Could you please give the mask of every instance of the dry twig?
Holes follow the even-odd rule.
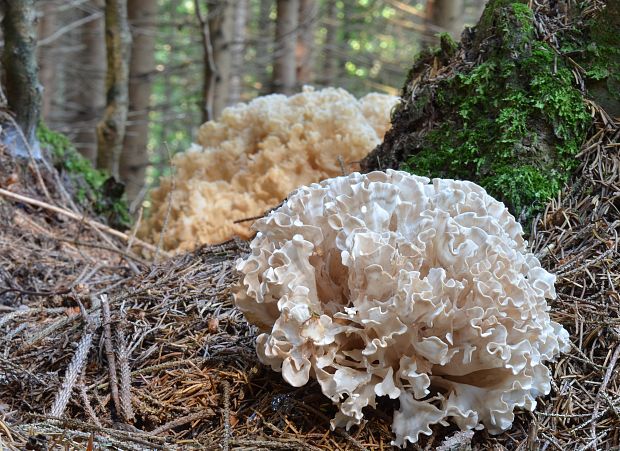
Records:
[[[78,221],[83,222],[92,227],[121,239],[126,242],[129,242],[129,237],[125,234],[93,220],[81,216],[71,211],[47,203],[0,188],[0,195],[13,200],[46,209]],[[150,244],[136,238],[135,240],[136,244],[150,251],[156,251],[156,248]],[[166,256],[168,254],[162,251]]]

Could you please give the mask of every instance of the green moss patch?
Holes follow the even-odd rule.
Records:
[[[90,161],[81,155],[66,136],[60,133],[52,131],[43,124],[39,124],[37,131],[37,137],[41,145],[49,150],[54,165],[68,184],[74,200],[84,208],[104,217],[113,226],[120,228],[125,228],[131,224],[129,212],[126,201],[122,197],[123,189],[104,172],[94,168]]]
[[[526,220],[543,208],[545,204],[564,184],[577,164],[574,158],[585,138],[591,119],[570,69],[549,45],[536,39],[533,14],[526,4],[504,2],[502,7],[494,9],[487,8],[481,24],[486,21],[487,33],[492,39],[482,40],[477,50],[484,60],[468,68],[461,66],[450,76],[440,81],[434,90],[433,110],[439,119],[419,140],[411,142],[415,147],[401,167],[415,174],[436,177],[466,179],[475,181],[483,186],[490,194],[504,202],[514,214]]]

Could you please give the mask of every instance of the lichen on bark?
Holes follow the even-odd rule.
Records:
[[[393,112],[392,128],[381,145],[362,162],[363,170],[399,168],[424,176],[471,180],[481,184],[492,195],[504,202],[523,223],[527,223],[562,187],[578,164],[575,157],[586,137],[592,119],[585,100],[586,87],[576,82],[587,78],[584,68],[562,52],[563,39],[571,38],[571,48],[587,49],[596,33],[589,33],[602,14],[591,14],[589,21],[584,18],[583,10],[566,11],[559,7],[561,2],[548,1],[534,13],[525,2],[514,0],[490,0],[476,28],[464,31],[457,50],[445,35],[439,49],[426,51],[416,60],[403,88],[401,105]]]

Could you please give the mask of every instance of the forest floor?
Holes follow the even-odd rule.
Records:
[[[390,449],[393,402],[381,402],[376,410],[369,409],[360,428],[330,430],[329,422],[336,410],[314,382],[298,389],[287,385],[280,376],[259,363],[253,345],[256,332],[233,306],[231,291],[237,280],[233,269],[235,260],[247,250],[247,243],[236,240],[171,257],[150,247],[151,258],[145,258],[141,243],[131,236],[120,236],[75,211],[54,170],[31,164],[17,165],[5,148],[0,148],[0,427],[0,449],[18,450],[85,449],[200,449],[247,450],[268,449],[377,450]],[[551,395],[540,398],[536,413],[519,413],[511,429],[500,435],[458,433],[454,427],[434,426],[434,434],[407,449],[520,449],[618,449],[620,438],[620,169],[619,124],[592,105],[597,126],[578,157],[582,161],[578,176],[535,222],[530,239],[531,248],[557,277],[558,298],[551,302],[552,316],[571,332],[573,347],[553,365],[554,382]]]

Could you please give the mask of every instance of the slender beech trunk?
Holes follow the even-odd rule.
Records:
[[[235,0],[233,7],[234,14],[232,26],[232,40],[230,44],[230,78],[227,103],[227,106],[233,105],[239,102],[241,98],[244,63],[246,28],[248,9],[248,0]]]
[[[128,25],[126,0],[106,0],[105,13],[106,46],[107,58],[106,89],[107,102],[103,117],[97,127],[97,140],[98,144],[97,167],[106,170],[119,181],[119,166],[125,131],[128,109],[128,91],[129,63],[131,48],[131,36]]]
[[[216,120],[227,105],[229,95],[231,72],[231,44],[233,40],[232,34],[233,28],[234,5],[232,1],[211,0],[209,3],[209,18],[208,22],[212,40],[214,61],[216,70],[213,100],[213,115]]]
[[[149,160],[147,148],[148,138],[149,112],[152,83],[151,76],[155,64],[154,55],[157,9],[157,0],[128,0],[128,17],[132,33],[132,47],[130,64],[129,93],[129,119],[125,135],[120,168],[121,181],[125,184],[127,197],[131,202],[139,195],[144,185],[145,173]]]
[[[323,72],[322,83],[327,86],[333,86],[338,75],[337,41],[338,35],[338,9],[337,0],[327,0],[325,12],[326,21],[325,25],[326,29],[326,34],[323,55]]]
[[[298,31],[299,0],[277,0],[277,13],[276,32],[273,75],[273,91],[283,93],[289,95],[295,92],[296,86],[296,62],[295,53]]]
[[[195,12],[201,28],[203,52],[203,83],[201,107],[202,117],[202,122],[206,122],[210,120],[214,119],[213,109],[215,85],[216,82],[217,70],[215,63],[213,45],[210,26],[207,20],[207,16],[202,10],[200,0],[194,0]]]
[[[39,71],[39,77],[43,85],[43,117],[46,123],[51,129],[64,133],[74,142],[75,130],[80,129],[82,117],[76,112],[76,103],[82,99],[81,90],[81,70],[84,66],[80,60],[80,47],[82,43],[81,27],[74,28],[70,26],[88,15],[80,8],[64,8],[53,0],[41,0],[36,3],[41,8],[38,13],[44,15],[39,18],[39,40],[37,44]],[[51,33],[45,32],[46,27]]]
[[[260,32],[257,37],[256,52],[256,62],[262,70],[257,76],[260,83],[260,91],[262,95],[268,93],[271,79],[270,76],[270,71],[272,63],[272,59],[270,49],[273,44],[273,25],[270,16],[273,4],[273,0],[260,0],[259,6],[258,23],[258,29]]]
[[[44,121],[47,121],[52,110],[52,104],[56,71],[58,63],[55,53],[55,47],[52,42],[49,46],[39,46],[37,49],[37,57],[39,68],[39,77],[43,88],[41,108],[41,116]],[[40,2],[40,8],[39,12],[40,16],[38,23],[38,39],[40,40],[50,36],[55,31],[56,23],[55,4],[49,2]]]
[[[77,150],[94,164],[97,160],[97,137],[96,130],[98,121],[106,105],[105,90],[106,58],[104,19],[103,14],[101,18],[85,24],[81,29],[81,49],[78,56],[81,67],[79,85],[75,90],[78,95],[74,96],[75,109],[73,122],[79,126],[73,139]],[[104,11],[105,4],[103,0],[91,0],[87,4],[92,11]]]
[[[204,74],[202,108],[203,122],[218,118],[228,99],[231,70],[231,61],[230,48],[232,27],[233,9],[232,3],[213,0],[207,1],[207,15],[202,10],[200,0],[194,0],[196,14],[201,27],[204,56]]]
[[[440,29],[449,33],[454,39],[458,39],[464,27],[464,0],[430,0],[427,5],[427,16],[429,21]]]
[[[318,16],[318,4],[317,0],[300,0],[299,20],[300,24],[300,30],[297,42],[297,79],[300,86],[314,82],[315,33]]]
[[[5,93],[9,110],[15,115],[15,119],[26,139],[27,143],[38,157],[38,147],[36,137],[36,128],[40,113],[41,93],[41,87],[38,81],[38,71],[36,59],[36,21],[35,0],[22,0],[18,1],[0,0],[4,8],[4,16],[2,22],[2,26],[4,38],[4,48],[1,62],[5,72]],[[18,133],[8,138],[7,143],[11,142],[16,153],[28,155],[28,151]]]

